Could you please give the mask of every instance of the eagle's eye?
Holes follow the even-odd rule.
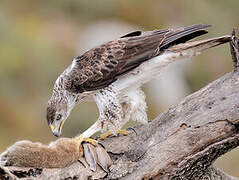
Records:
[[[61,119],[62,117],[61,113],[60,115],[59,113],[56,118],[57,121]]]

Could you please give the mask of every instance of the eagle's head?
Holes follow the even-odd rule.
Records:
[[[47,108],[46,111],[46,118],[48,125],[50,128],[53,134],[58,137],[61,135],[61,131],[64,123],[68,117],[70,113],[71,109],[69,106],[69,103],[65,100],[61,98],[56,98],[52,97],[48,102]]]

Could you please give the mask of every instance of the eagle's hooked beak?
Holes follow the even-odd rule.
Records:
[[[55,127],[52,125],[50,125],[51,132],[52,131],[54,131]]]
[[[59,127],[55,127],[54,125],[50,125],[50,128],[54,136],[58,137],[61,136],[61,132],[63,124],[63,121],[61,121],[59,125]]]

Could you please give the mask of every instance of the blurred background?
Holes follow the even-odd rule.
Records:
[[[186,0],[182,1],[174,0],[170,1],[158,0],[80,0],[53,0],[49,1],[35,0],[0,0],[0,107],[0,153],[17,140],[26,139],[46,143],[56,139],[50,132],[45,119],[45,109],[55,81],[58,76],[71,62],[74,57],[103,42],[117,38],[129,32],[137,30],[150,30],[163,28],[183,26],[201,23],[214,25],[209,30],[209,34],[201,38],[211,37],[230,34],[234,27],[239,29],[239,0],[202,0],[198,1]],[[205,52],[189,61],[185,60],[171,65],[163,71],[159,77],[144,86],[147,97],[149,119],[153,119],[160,113],[177,103],[189,94],[199,89],[233,69],[228,45],[224,45]],[[88,128],[98,117],[96,105],[92,103],[82,103],[74,109],[63,128],[63,136],[72,137]],[[239,149],[237,148],[228,153],[216,161],[216,166],[230,174],[239,177]]]

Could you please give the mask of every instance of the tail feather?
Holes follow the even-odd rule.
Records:
[[[231,41],[231,36],[227,35],[225,36],[223,36],[209,39],[203,40],[194,41],[190,42],[183,43],[176,45],[173,46],[167,49],[167,51],[176,52],[180,52],[184,50],[188,50],[190,49],[195,51],[195,53],[198,52],[200,52],[206,49],[217,46],[221,44],[223,44]]]
[[[199,24],[195,25],[189,26],[183,29],[179,29],[172,33],[172,35],[166,38],[161,45],[160,49],[166,49],[171,46],[174,45],[181,43],[185,43],[185,42],[194,38],[202,35],[208,33],[205,29],[209,27],[211,27],[211,25],[204,25]]]

